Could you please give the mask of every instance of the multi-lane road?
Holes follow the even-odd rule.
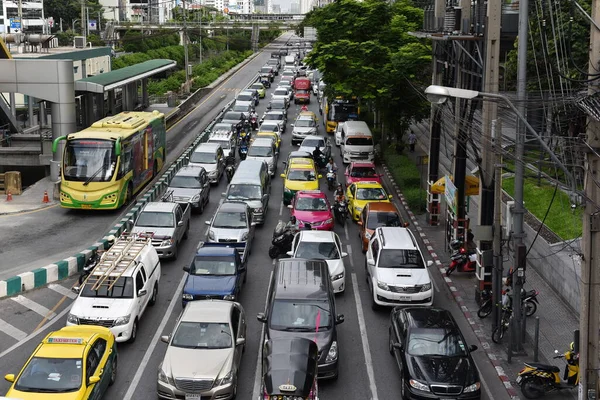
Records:
[[[339,326],[340,368],[338,381],[320,383],[320,399],[361,399],[388,400],[401,398],[397,367],[388,352],[389,310],[371,311],[369,293],[365,280],[364,264],[356,224],[348,223],[345,228],[337,225],[335,230],[339,235],[349,255],[346,259],[347,287],[344,294],[336,297],[338,312],[345,314],[345,322]],[[138,337],[135,344],[119,344],[119,369],[116,384],[109,389],[106,399],[143,399],[156,398],[157,369],[167,346],[159,340],[161,334],[169,334],[181,309],[181,291],[185,277],[181,267],[191,262],[198,242],[205,239],[207,227],[204,223],[215,211],[227,184],[224,177],[219,185],[212,188],[209,205],[202,215],[194,215],[188,240],[184,242],[177,261],[164,261],[157,304],[149,309],[140,323]],[[44,335],[63,326],[66,321],[66,314],[74,296],[67,290],[73,279],[56,285],[27,293],[20,297],[0,300],[0,374],[17,373]],[[266,255],[273,231],[278,219],[289,219],[289,210],[282,205],[282,180],[278,174],[283,170],[281,161],[273,182],[271,196],[265,225],[258,228],[249,262],[249,275],[239,300],[245,309],[247,317],[247,345],[240,372],[238,387],[238,399],[256,399],[260,373],[260,344],[263,326],[254,317],[264,310],[268,281],[274,262]],[[220,103],[230,98],[234,90],[243,88],[270,56],[268,49],[227,81],[188,118],[176,128],[179,139],[168,142],[172,155],[208,122],[207,118],[219,111]],[[449,309],[457,320],[468,343],[480,345],[437,269],[432,269],[435,291],[435,305]],[[492,365],[483,350],[472,353],[482,376],[482,398],[492,400],[508,399],[507,394]],[[93,239],[113,222],[116,214],[108,216],[80,215],[76,217],[90,226],[86,237]],[[284,160],[292,147],[290,143],[291,131],[290,126],[283,136],[280,160]],[[264,112],[275,83],[256,109],[260,116]],[[287,118],[291,124],[301,108],[292,104]],[[309,108],[318,114],[318,106],[314,95]],[[0,394],[5,393],[10,385],[2,380]],[[343,166],[336,147],[334,152],[338,166]],[[67,234],[54,245],[59,248],[63,245]],[[34,243],[20,244],[33,250]],[[325,181],[321,181],[322,190],[327,191]],[[74,235],[86,235],[83,230]],[[43,317],[48,314],[53,317],[47,320]],[[71,212],[61,218],[72,217]]]

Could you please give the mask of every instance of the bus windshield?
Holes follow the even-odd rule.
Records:
[[[75,139],[67,142],[65,153],[63,160],[63,175],[66,180],[88,182],[107,182],[111,180],[116,168],[115,142],[110,140],[96,139]]]
[[[358,108],[356,104],[332,104],[330,108],[329,116],[329,120],[334,121],[346,121],[350,119],[354,119],[358,117]]]

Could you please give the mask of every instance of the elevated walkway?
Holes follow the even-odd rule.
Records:
[[[20,130],[18,123],[14,115],[11,111],[8,101],[0,93],[0,126],[7,124],[10,130],[14,132],[19,132]],[[11,53],[2,38],[0,38],[0,59],[7,60],[13,58]],[[4,139],[0,133],[0,142]],[[6,144],[0,144],[0,146],[4,146]]]

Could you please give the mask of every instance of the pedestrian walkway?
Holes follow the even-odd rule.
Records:
[[[8,195],[0,195],[0,215],[11,214],[22,212],[31,211],[57,205],[59,200],[55,200],[55,196],[56,184],[46,177],[25,189],[21,195],[12,195],[12,200],[8,200]],[[48,202],[44,202],[45,194],[46,192],[48,196]]]
[[[557,365],[563,372],[565,364],[562,360],[553,359],[556,349],[562,354],[573,340],[573,331],[579,328],[578,313],[572,310],[536,271],[536,268],[543,268],[542,261],[530,261],[527,270],[525,288],[539,290],[539,303],[536,314],[526,319],[526,340],[524,346],[526,355],[513,355],[510,363],[508,362],[507,343],[496,344],[491,341],[492,318],[479,319],[477,315],[478,305],[475,300],[475,291],[478,286],[478,281],[474,274],[455,272],[445,279],[467,319],[475,332],[511,396],[522,396],[515,382],[518,373],[523,367],[524,362],[534,362],[534,351],[535,319],[539,317],[539,362]],[[450,255],[446,250],[445,227],[443,221],[440,226],[428,226],[425,214],[415,215],[409,212],[416,229],[424,240],[431,255],[440,269],[440,273],[445,274],[445,266],[449,265]],[[472,226],[478,223],[478,198],[471,197],[468,213]],[[546,399],[566,400],[577,398],[577,391],[573,390],[549,394]],[[426,155],[425,150],[417,146],[415,152],[407,154],[416,164],[420,156]],[[504,270],[507,271],[512,265],[512,259],[505,255]]]

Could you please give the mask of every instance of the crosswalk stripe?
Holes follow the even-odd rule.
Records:
[[[11,297],[11,301],[12,300],[30,309],[40,315],[49,319],[53,319],[56,315],[56,313],[52,312],[47,308],[21,295],[15,297]]]
[[[76,294],[67,288],[61,285],[57,284],[50,284],[48,287],[52,290],[53,290],[61,294],[70,298],[70,299],[74,299],[78,296]]]
[[[1,319],[0,320],[0,331],[10,336],[19,341],[25,338],[27,335],[26,333],[11,325],[5,321]]]

